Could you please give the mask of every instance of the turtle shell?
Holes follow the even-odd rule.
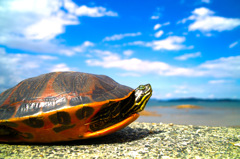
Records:
[[[107,76],[76,72],[53,72],[24,80],[14,87],[7,90],[0,94],[0,141],[5,141],[16,142],[20,141],[29,142],[48,142],[72,140],[100,136],[111,133],[126,126],[138,117],[136,114],[127,118],[127,116],[123,117],[114,118],[114,116],[120,116],[119,114],[124,114],[125,109],[134,105],[135,99],[134,91],[132,88],[119,84]]]

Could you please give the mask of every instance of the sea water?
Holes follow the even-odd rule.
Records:
[[[157,122],[170,123],[188,125],[194,125],[217,126],[240,126],[240,102],[238,101],[187,101],[173,102],[163,101],[159,102],[155,101],[149,101],[148,105],[146,106],[145,110],[157,113],[161,115],[160,117],[156,116],[142,116],[137,120],[140,122]],[[199,109],[178,109],[174,106],[181,105],[186,105],[184,104],[196,105],[202,107]]]
[[[240,110],[240,101],[177,101],[179,102],[171,101],[159,101],[151,100],[147,103],[147,107],[164,106],[174,106],[186,104],[199,106],[203,107],[216,108],[239,108]]]

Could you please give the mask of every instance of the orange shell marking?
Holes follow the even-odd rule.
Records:
[[[75,72],[55,72],[24,80],[14,87],[0,94],[0,142],[35,142],[44,143],[75,140],[103,136],[117,131],[125,127],[135,120],[140,116],[136,113],[128,115],[130,116],[119,117],[119,120],[114,117],[124,113],[126,109],[131,108],[135,103],[135,94],[133,89],[119,84],[110,78],[106,76]],[[103,120],[105,125],[100,125]]]

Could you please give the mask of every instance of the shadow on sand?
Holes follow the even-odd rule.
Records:
[[[146,137],[150,135],[161,133],[163,131],[154,131],[147,129],[137,128],[133,128],[127,127],[125,128],[112,134],[97,138],[86,139],[80,140],[69,141],[50,143],[2,143],[0,144],[19,145],[25,145],[52,146],[64,146],[69,145],[67,146],[82,145],[90,145],[109,144],[122,143],[129,142],[141,139]]]

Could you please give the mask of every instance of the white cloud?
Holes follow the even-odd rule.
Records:
[[[163,26],[170,25],[170,22],[166,22],[162,24]]]
[[[154,30],[155,30],[159,29],[162,25],[161,24],[157,24],[154,26]]]
[[[0,30],[1,30],[0,37],[5,37],[12,36],[24,39],[33,40],[47,40],[55,38],[59,34],[64,33],[64,26],[69,25],[75,25],[79,23],[77,17],[69,14],[61,10],[62,4],[60,0],[52,0],[50,1],[46,0],[13,0],[9,1],[4,1],[2,4],[3,7],[0,11],[0,17],[1,21]]]
[[[59,52],[65,55],[70,56],[75,55],[77,53],[81,53],[87,50],[88,47],[91,47],[95,45],[93,43],[89,41],[85,41],[83,44],[78,46],[64,49],[59,50]]]
[[[163,26],[169,25],[170,23],[171,22],[166,22],[162,24],[159,24],[159,23],[155,25],[153,29],[156,30],[157,30]]]
[[[200,0],[204,3],[210,3],[210,0]]]
[[[185,23],[187,20],[191,20],[194,21],[193,23],[189,25],[188,29],[190,30],[188,31],[194,31],[199,30],[203,32],[217,31],[219,32],[229,30],[231,30],[239,26],[240,26],[240,19],[236,18],[227,18],[218,16],[214,16],[215,13],[207,8],[203,7],[199,8],[197,8],[193,11],[191,16],[182,20],[181,19],[181,23]]]
[[[76,9],[76,15],[81,16],[97,17],[108,16],[117,16],[119,15],[115,12],[111,11],[107,11],[106,8],[102,7],[95,7],[91,8],[84,5]]]
[[[40,55],[18,54],[8,53],[2,48],[0,48],[0,92],[11,87],[19,82],[24,79],[27,78],[41,74],[49,71],[48,68],[51,68],[53,64],[51,63],[56,60],[58,58],[54,56]]]
[[[136,32],[138,33],[132,33],[118,34],[112,35],[114,36],[106,37],[102,40],[104,41],[113,41],[120,40],[126,37],[131,37],[140,36],[141,34],[141,32]]]
[[[156,20],[160,18],[160,16],[154,15],[150,17],[152,18],[150,19]]]
[[[68,10],[69,13],[75,13],[78,7],[74,2],[71,1],[73,0],[64,0],[64,1],[63,5],[66,10]]]
[[[118,13],[111,11],[107,11],[107,9],[103,7],[99,6],[100,7],[88,7],[85,5],[80,6],[80,7],[71,0],[64,0],[63,7],[67,10],[68,10],[69,13],[79,16],[84,16],[95,17],[112,16],[118,16]]]
[[[205,95],[206,89],[202,87],[204,86],[195,85],[191,85],[184,83],[180,85],[172,85],[173,89],[171,87],[170,89],[172,90],[168,93],[170,94],[174,97],[181,98],[190,97],[188,96],[192,97],[196,94],[202,94],[204,93]]]
[[[135,45],[146,46],[146,42],[142,41],[133,41],[135,42],[130,42],[126,44],[123,44],[124,46],[129,45]]]
[[[206,62],[202,64],[197,67],[199,74],[199,76],[205,76],[222,77],[228,77],[239,78],[240,76],[240,56],[231,56],[229,57],[223,57],[215,60],[207,61]]]
[[[153,50],[179,50],[187,48],[183,45],[181,44],[185,41],[185,37],[174,36],[170,36],[166,38],[167,39],[153,41],[146,44],[148,45],[145,46],[149,46],[153,48]]]
[[[130,42],[126,44],[123,45],[137,45],[141,46],[150,47],[154,50],[178,50],[187,49],[191,49],[194,47],[192,46],[188,46],[188,47],[182,44],[185,40],[185,37],[175,36],[170,36],[166,38],[161,40],[155,40],[150,42],[138,41]]]
[[[168,93],[164,96],[167,98],[170,98],[174,95],[172,93]]]
[[[56,43],[55,41],[53,42],[48,41],[44,40],[30,40],[12,36],[7,37],[9,38],[4,39],[0,37],[0,44],[5,45],[11,48],[15,48],[28,51],[40,53],[49,53],[53,54],[55,53],[71,56],[79,52],[85,51],[88,47],[90,47],[94,45],[92,42],[86,41],[82,44],[78,46],[73,47],[69,47]]]
[[[93,43],[89,41],[85,41],[82,45],[75,47],[73,47],[73,50],[76,52],[83,52],[86,48],[94,46],[94,43]]]
[[[232,80],[228,80],[220,79],[218,80],[211,80],[207,83],[212,84],[220,84],[231,83],[234,81]]]
[[[118,54],[107,51],[95,50],[95,54],[101,59],[90,59],[85,62],[90,66],[100,66],[106,68],[120,68],[127,71],[140,72],[146,72],[144,73],[151,72],[157,72],[160,74],[169,69],[170,66],[168,64],[161,62],[152,62],[135,58],[126,59],[122,59]]]
[[[95,52],[99,59],[95,59],[95,58],[87,60],[86,63],[90,66],[100,66],[106,68],[119,68],[124,70],[127,71],[139,73],[150,73],[167,76],[179,75],[183,75],[183,76],[187,75],[191,75],[193,70],[191,70],[184,68],[171,66],[166,63],[158,61],[150,61],[138,59],[139,58],[122,59],[118,54],[107,51],[95,50]]]
[[[161,30],[157,32],[153,35],[157,38],[158,38],[162,36],[164,32],[162,31],[164,30]]]
[[[185,94],[189,93],[189,86],[185,85],[181,85],[179,86],[175,86],[174,94]]]
[[[77,25],[80,23],[77,17],[84,16],[94,17],[111,16],[117,16],[117,13],[110,11],[103,7],[95,7],[79,6],[75,3],[70,0],[7,0],[1,1],[0,16],[1,21],[0,26],[0,44],[12,48],[20,49],[29,51],[40,52],[58,52],[62,49],[66,51],[67,47],[59,44],[60,41],[56,39],[56,36],[65,33],[65,27],[69,25]]]
[[[24,50],[35,52],[48,53],[56,53],[59,49],[63,48],[63,46],[55,44],[55,43],[43,40],[30,40],[25,38],[19,37],[12,35],[7,35],[3,37],[0,36],[0,44],[7,46],[11,48],[15,48],[19,49]]]
[[[135,52],[131,50],[130,50],[126,50],[122,53],[126,56],[130,56]]]
[[[192,20],[196,18],[197,17],[193,17],[196,16],[203,17],[211,15],[215,14],[214,13],[214,12],[204,7],[200,7],[202,8],[196,8],[192,13],[195,15],[189,18]]]
[[[235,47],[238,43],[238,41],[235,42],[229,45],[229,48],[231,48]]]
[[[164,76],[176,76],[199,77],[213,77],[220,78],[225,77],[240,78],[240,56],[235,56],[222,58],[205,62],[197,66],[189,68],[179,67],[170,65],[164,62],[158,61],[153,61],[143,60],[136,58],[129,58],[123,59],[119,54],[108,51],[95,50],[93,55],[96,56],[91,58],[85,61],[90,66],[98,66],[106,68],[116,68],[124,70],[128,72],[141,73],[141,74],[146,73],[150,73],[159,75]]]
[[[58,72],[67,71],[71,71],[71,68],[69,67],[64,63],[59,63],[61,64],[54,65],[51,69],[50,71],[53,72]]]
[[[65,25],[74,25],[78,24],[78,22],[74,20],[70,20],[63,18],[64,14],[60,12],[55,14],[57,14],[58,15],[42,18],[43,19],[39,19],[39,21],[25,28],[23,31],[24,36],[28,39],[35,40],[47,40],[54,39],[56,36],[65,32],[65,28],[64,30]]]
[[[201,56],[201,52],[197,52],[195,53],[186,54],[179,56],[175,57],[176,60],[186,60],[190,58],[194,58],[199,57]]]

